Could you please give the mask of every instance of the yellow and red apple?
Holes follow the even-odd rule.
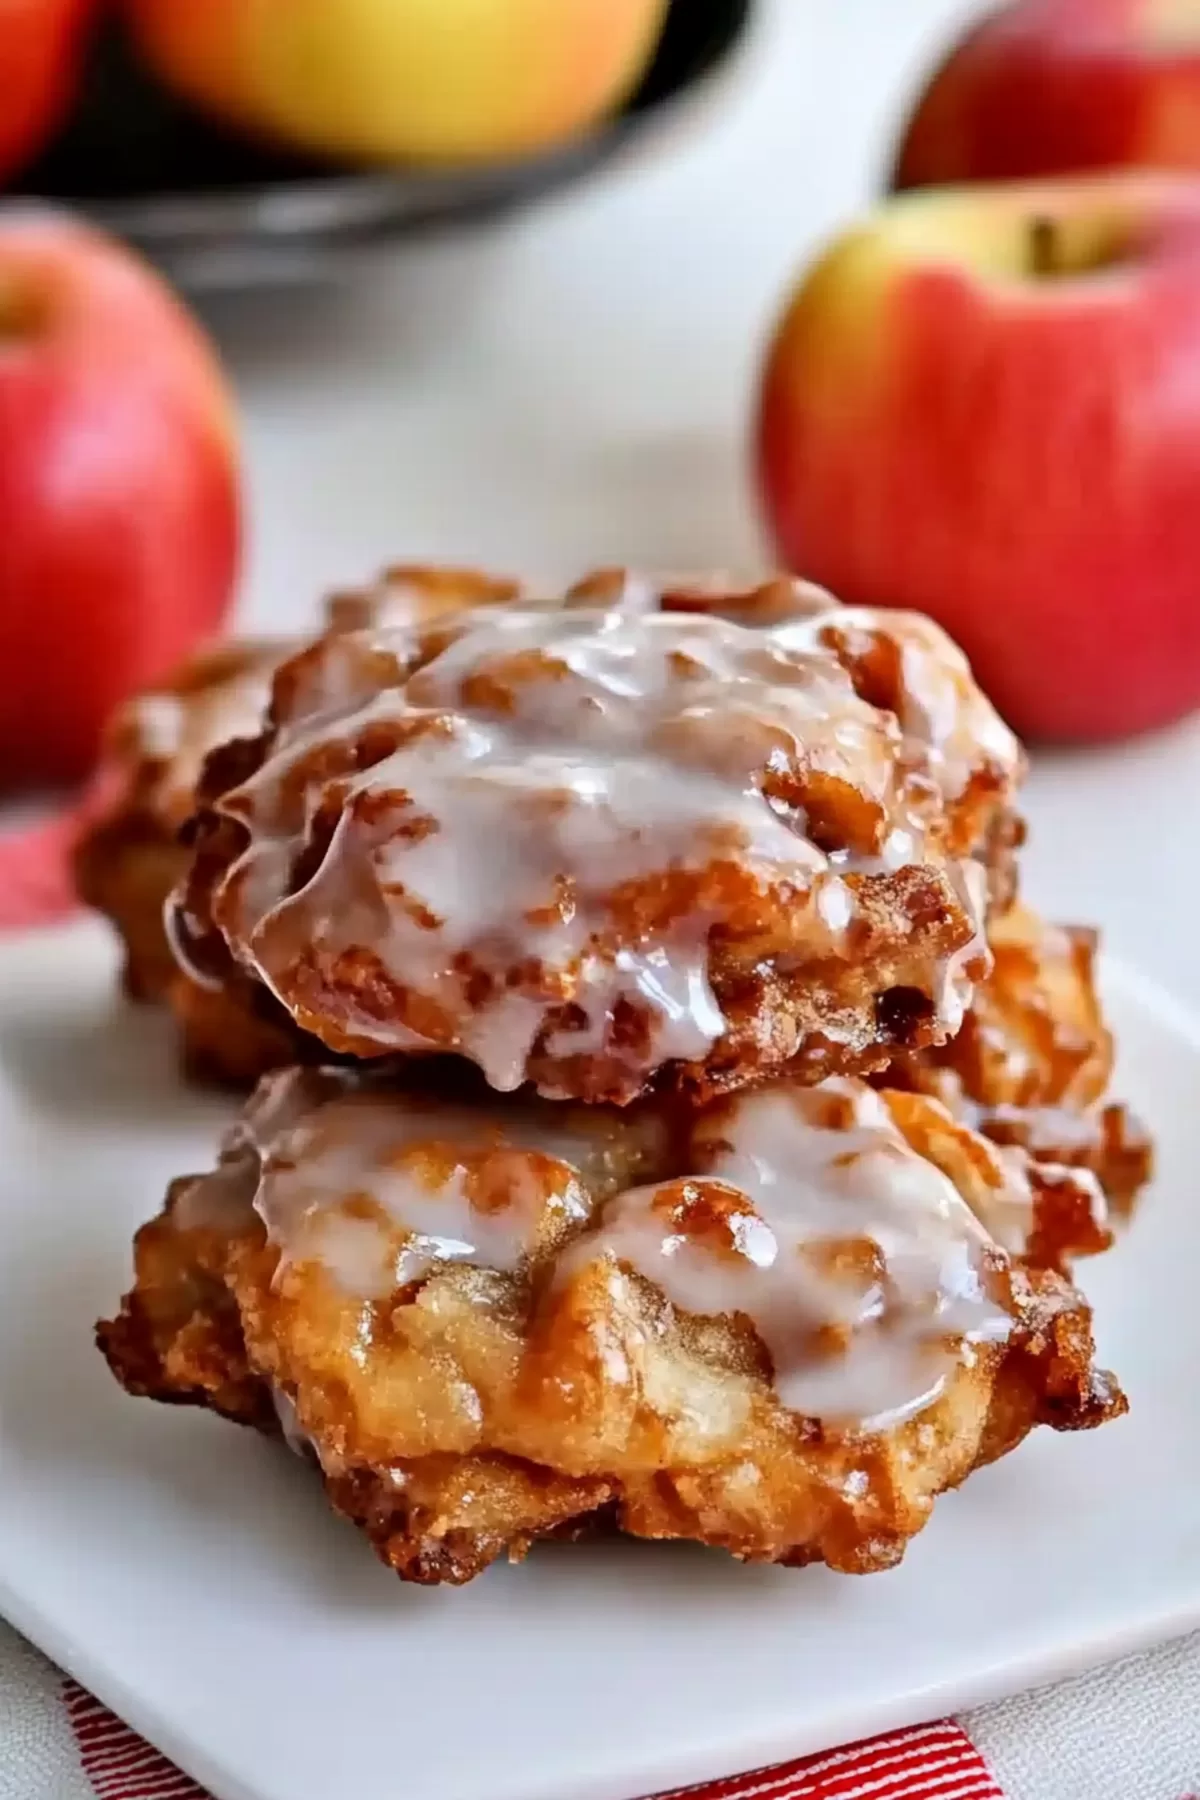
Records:
[[[1200,182],[1186,177],[1134,175],[924,191],[895,198],[833,245],[796,292],[778,328],[764,371],[759,424],[759,471],[766,514],[785,561],[850,601],[922,610],[935,616],[965,648],[986,688],[1015,727],[1038,738],[1091,739],[1132,732],[1175,719],[1200,703]]]
[[[56,127],[74,88],[87,25],[96,0],[0,0],[0,183],[6,180],[37,153]]]
[[[0,787],[67,781],[85,772],[95,757],[104,720],[119,701],[156,678],[220,625],[231,599],[239,546],[239,490],[231,404],[214,353],[183,307],[146,267],[106,239],[64,219],[32,214],[0,219]]]
[[[148,63],[191,101],[233,124],[275,141],[322,154],[366,161],[458,162],[518,157],[569,139],[621,104],[637,82],[659,39],[668,0],[300,0],[125,0],[136,39]]]
[[[1200,3],[1196,0],[1010,0],[972,28],[935,75],[915,113],[897,160],[896,187],[998,180],[1128,167],[1200,170]]]

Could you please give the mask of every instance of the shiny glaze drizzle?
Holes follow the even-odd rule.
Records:
[[[218,1168],[175,1195],[176,1225],[235,1234],[259,1218],[279,1256],[275,1283],[295,1267],[316,1267],[353,1304],[388,1300],[446,1266],[466,1264],[511,1278],[535,1264],[544,1304],[601,1264],[634,1272],[686,1317],[747,1320],[771,1359],[775,1396],[787,1411],[840,1427],[876,1432],[924,1411],[980,1346],[1002,1342],[1012,1328],[1004,1252],[952,1182],[903,1137],[883,1096],[853,1080],[772,1087],[697,1114],[683,1148],[650,1112],[532,1102],[459,1105],[400,1093],[351,1069],[291,1070],[265,1079],[229,1137]],[[1010,1192],[991,1192],[987,1224],[1014,1229],[1029,1218],[1029,1189],[1013,1156]]]
[[[779,625],[774,634],[780,642],[803,649],[817,637],[850,659],[875,640],[883,643],[895,657],[894,686],[895,710],[903,733],[947,799],[956,799],[964,792],[974,771],[987,766],[1014,783],[1024,768],[1020,743],[978,686],[965,654],[940,626],[922,614],[846,606],[821,620]]]
[[[255,1205],[284,1263],[321,1262],[341,1288],[365,1298],[380,1298],[448,1263],[466,1263],[508,1274],[515,1273],[535,1247],[544,1218],[540,1166],[523,1143],[518,1153],[502,1129],[466,1109],[439,1107],[400,1109],[372,1095],[349,1093],[276,1137],[263,1161]],[[566,1221],[583,1221],[589,1206],[578,1180],[560,1162],[556,1198]],[[502,1160],[503,1178],[497,1177],[495,1159]]]
[[[896,714],[906,739],[915,747],[947,799],[964,792],[973,771],[985,763],[1014,782],[1023,768],[1020,743],[976,683],[966,655],[934,620],[913,612],[842,605],[830,592],[808,581],[779,574],[768,579],[706,574],[653,574],[615,568],[593,572],[568,593],[568,605],[605,602],[636,614],[661,610],[710,613],[767,631],[778,645],[809,655],[830,647],[849,662],[869,655],[872,645],[883,644],[889,655]]]
[[[500,604],[516,601],[523,592],[522,584],[511,578],[492,575],[479,570],[438,565],[395,564],[385,569],[378,579],[367,588],[335,593],[327,599],[325,611],[329,628],[338,632],[374,627],[416,626],[428,623],[451,612],[481,605]]]
[[[177,1227],[186,1231],[205,1230],[231,1235],[243,1230],[252,1215],[262,1162],[276,1136],[292,1128],[328,1100],[352,1089],[353,1076],[336,1069],[311,1069],[292,1066],[264,1076],[224,1138],[217,1167],[206,1174],[190,1179],[174,1196],[172,1212]]]
[[[565,603],[569,607],[605,605],[634,615],[661,612],[710,614],[747,626],[762,629],[829,614],[840,608],[837,599],[827,590],[807,580],[781,574],[764,577],[724,572],[654,573],[615,567],[595,570],[568,590]]]
[[[290,1071],[262,1083],[213,1174],[190,1185],[173,1202],[179,1227],[237,1233],[258,1217],[279,1254],[276,1284],[293,1268],[316,1267],[351,1304],[392,1301],[408,1286],[457,1263],[511,1277],[535,1267],[540,1304],[553,1306],[568,1284],[607,1264],[637,1274],[684,1316],[748,1321],[771,1360],[775,1396],[792,1413],[844,1427],[879,1431],[935,1402],[954,1370],[972,1361],[975,1346],[1001,1342],[1011,1330],[1005,1254],[948,1177],[909,1144],[881,1096],[857,1081],[833,1079],[817,1087],[776,1086],[698,1114],[686,1145],[673,1144],[665,1121],[644,1109],[568,1108],[552,1103],[454,1104],[401,1094],[350,1070]],[[1011,1193],[990,1196],[998,1223],[1029,1217],[1029,1196],[1014,1158]]]
[[[503,1112],[397,1093],[351,1070],[291,1068],[265,1078],[228,1137],[218,1169],[190,1184],[174,1201],[179,1228],[236,1232],[257,1212],[280,1255],[279,1272],[300,1264],[319,1264],[342,1291],[361,1300],[381,1299],[445,1264],[462,1263],[513,1275],[537,1247],[589,1219],[594,1196],[617,1185],[619,1129],[611,1114],[517,1103]],[[634,1140],[643,1155],[660,1155],[663,1133],[646,1122]]]
[[[1011,1315],[990,1290],[989,1264],[1004,1260],[950,1179],[908,1144],[879,1095],[855,1082],[832,1080],[814,1088],[777,1088],[743,1098],[699,1127],[697,1147],[704,1174],[625,1192],[606,1206],[600,1226],[567,1252],[572,1265],[606,1256],[653,1282],[684,1314],[740,1316],[750,1321],[770,1356],[779,1401],[796,1414],[870,1430],[884,1429],[932,1404],[971,1344],[1000,1341],[1011,1329]]]
[[[270,987],[298,956],[325,970],[366,948],[418,1003],[400,1024],[350,1008],[344,1028],[382,1048],[452,1047],[472,1056],[499,1090],[518,1087],[552,1014],[573,1009],[545,1044],[554,1057],[601,1052],[644,1076],[667,1059],[702,1059],[725,1028],[709,979],[709,930],[702,878],[718,865],[737,865],[763,897],[788,907],[791,961],[840,953],[857,907],[849,876],[874,876],[916,861],[946,865],[924,782],[911,780],[896,719],[859,698],[838,658],[815,639],[804,649],[710,613],[652,613],[624,606],[563,608],[561,604],[470,611],[439,635],[427,662],[414,630],[360,632],[330,640],[290,689],[276,687],[277,736],[262,770],[219,804],[248,828],[249,845],[223,879],[213,908],[236,951]],[[804,801],[813,780],[846,798],[847,842],[811,830]],[[337,820],[303,886],[292,892],[292,874],[331,804]],[[641,1037],[613,1030],[630,1005],[650,1026]],[[638,898],[622,916],[622,889],[652,883]],[[360,747],[382,745],[360,773]],[[963,996],[953,981],[952,1026]]]

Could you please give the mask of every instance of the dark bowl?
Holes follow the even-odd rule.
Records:
[[[443,172],[395,170],[365,172],[268,152],[220,131],[152,82],[134,61],[118,31],[107,31],[96,46],[81,102],[64,132],[3,204],[38,199],[70,207],[135,245],[184,288],[201,291],[309,280],[336,272],[355,253],[405,235],[522,205],[593,170],[644,137],[706,83],[733,55],[748,26],[754,0],[673,0],[659,49],[638,91],[621,114],[570,146],[533,159]]]

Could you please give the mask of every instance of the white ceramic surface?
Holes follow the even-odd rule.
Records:
[[[1112,974],[1109,995],[1123,1046],[1122,1081],[1161,1135],[1162,1177],[1125,1242],[1086,1276],[1100,1310],[1102,1352],[1128,1385],[1133,1414],[1110,1429],[1073,1438],[1039,1432],[1020,1452],[945,1500],[899,1571],[862,1580],[738,1566],[714,1554],[655,1546],[554,1547],[456,1592],[407,1590],[375,1562],[361,1538],[328,1514],[309,1470],[282,1450],[212,1418],[126,1399],[91,1348],[91,1319],[113,1305],[128,1273],[129,1236],[174,1173],[206,1163],[227,1103],[183,1091],[175,1079],[164,1021],[119,1009],[112,997],[113,956],[100,928],[83,925],[0,948],[0,1612],[226,1800],[612,1800],[746,1767],[976,1702],[1200,1623],[1200,1424],[1193,1379],[1200,1362],[1200,1213],[1193,1186],[1200,1155],[1200,1029],[1133,978]]]

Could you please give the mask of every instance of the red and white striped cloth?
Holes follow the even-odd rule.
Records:
[[[673,1791],[658,1800],[785,1800],[1005,1800],[1002,1792],[976,1748],[956,1724],[947,1721],[870,1740],[851,1748],[783,1764],[727,1780]],[[209,1800],[200,1788],[119,1721],[80,1687],[68,1680],[63,1689],[65,1705],[84,1770],[98,1800]]]
[[[202,1789],[74,1682],[67,1679],[62,1686],[63,1702],[84,1772],[98,1800],[186,1800],[207,1800]]]
[[[681,1790],[658,1800],[871,1800],[1196,1800],[1200,1781],[1200,1641],[1198,1637],[1049,1690],[976,1712],[961,1721],[942,1721],[729,1779]],[[0,1625],[0,1800],[209,1800],[207,1793],[94,1699]]]
[[[887,1800],[1196,1800],[1200,1782],[1200,1640],[1200,1636],[1046,1691],[971,1714],[962,1722],[944,1720],[713,1783],[677,1790],[659,1800]],[[0,1800],[210,1800],[201,1788],[79,1686],[57,1672],[0,1624]],[[0,932],[26,929],[66,918],[73,908],[68,855],[86,808],[0,829]]]

